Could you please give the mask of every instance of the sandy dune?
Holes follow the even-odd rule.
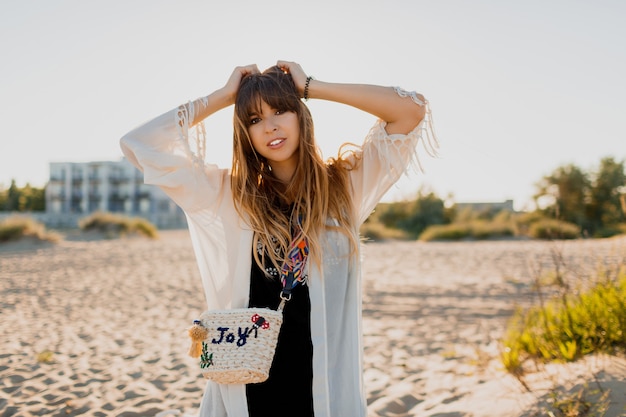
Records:
[[[193,415],[200,401],[204,383],[186,353],[188,344],[184,330],[203,307],[202,292],[187,231],[166,231],[158,241],[139,239],[68,241],[52,246],[0,245],[0,399],[0,416],[150,416],[172,408]],[[548,391],[556,384],[568,388],[588,382],[611,389],[611,408],[607,416],[626,416],[626,360],[602,357],[567,366],[548,367],[527,378],[533,392],[526,391],[516,379],[503,372],[498,362],[499,342],[506,320],[517,304],[529,303],[531,277],[550,267],[555,247],[571,268],[581,275],[593,273],[599,265],[612,265],[626,257],[626,239],[552,243],[524,241],[444,243],[399,242],[366,244],[364,257],[365,283],[364,307],[365,379],[371,416],[533,416],[549,398]]]

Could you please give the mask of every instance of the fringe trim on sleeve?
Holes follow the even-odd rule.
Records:
[[[190,132],[190,125],[193,125],[195,118],[197,105],[207,106],[208,102],[208,98],[204,97],[195,101],[191,101],[184,105],[179,106],[176,118],[176,123],[179,129],[179,138],[184,143],[184,147],[193,163],[201,166],[205,164],[206,150],[206,131],[204,123],[201,121],[191,128],[191,135]]]
[[[413,102],[420,106],[425,106],[425,111],[426,109],[424,120],[418,125],[418,129],[421,125],[421,132],[420,137],[424,138],[425,142],[424,147],[427,153],[432,157],[438,157],[439,142],[435,133],[434,126],[434,122],[429,102],[422,96],[418,97],[418,94],[414,91],[408,91],[398,87],[394,87],[394,91],[401,97],[410,97]]]
[[[424,169],[419,157],[418,146],[420,143],[427,155],[434,157],[438,157],[439,142],[435,133],[431,109],[428,101],[419,97],[416,92],[409,92],[398,87],[393,87],[397,94],[402,97],[410,97],[413,102],[421,106],[425,106],[425,115],[423,120],[410,132],[406,135],[398,134],[393,134],[389,135],[385,130],[386,122],[379,120],[376,124],[370,131],[366,143],[370,142],[377,150],[380,158],[384,163],[389,171],[393,171],[399,168],[398,164],[402,163],[402,171],[407,174],[410,169],[423,174]]]

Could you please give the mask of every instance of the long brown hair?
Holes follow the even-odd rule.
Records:
[[[289,249],[303,238],[309,240],[310,258],[319,265],[321,259],[320,238],[324,229],[336,229],[348,237],[352,251],[356,250],[358,237],[355,227],[353,205],[349,190],[348,171],[354,167],[341,155],[324,162],[315,141],[312,116],[307,106],[301,101],[291,75],[274,66],[261,74],[249,75],[242,80],[235,102],[234,123],[234,145],[231,184],[235,206],[240,215],[248,222],[254,232],[253,253],[257,263],[263,271],[265,253],[279,270]],[[248,130],[252,114],[259,114],[262,101],[274,109],[296,113],[299,125],[298,163],[290,183],[283,183],[274,176],[266,159],[255,151]],[[292,243],[291,228],[297,222],[301,231]],[[260,245],[266,249],[260,257],[256,249]],[[339,225],[327,225],[328,219],[335,219]],[[290,207],[292,211],[285,216],[285,207]]]

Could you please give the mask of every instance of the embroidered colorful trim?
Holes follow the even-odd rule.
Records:
[[[306,238],[302,238],[297,245],[292,248],[289,253],[289,258],[291,262],[285,262],[282,267],[281,274],[281,280],[283,287],[283,294],[288,295],[290,294],[292,289],[296,287],[298,283],[304,282],[306,278],[304,270],[309,250],[308,243]]]

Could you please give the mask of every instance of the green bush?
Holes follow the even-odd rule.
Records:
[[[451,213],[445,208],[443,200],[438,197],[432,192],[421,190],[418,194],[417,199],[413,201],[406,201],[391,203],[382,203],[378,204],[374,213],[370,218],[379,222],[387,228],[392,229],[400,230],[408,237],[415,239],[430,225],[437,224],[444,224],[449,222]]]
[[[528,232],[530,237],[538,239],[575,239],[581,236],[581,231],[579,227],[571,223],[553,219],[542,219],[544,220],[539,220],[531,224]]]
[[[84,231],[97,231],[103,233],[108,236],[116,236],[130,234],[140,234],[154,239],[158,238],[158,231],[156,227],[147,220],[139,217],[131,217],[105,212],[97,212],[80,220],[79,225],[80,229]]]
[[[57,233],[48,231],[42,223],[36,221],[32,218],[24,216],[11,216],[0,223],[0,242],[6,242],[20,240],[21,238],[28,237],[34,238],[42,241],[55,242],[59,241],[61,237]]]
[[[423,241],[444,240],[461,240],[469,237],[471,233],[468,223],[452,223],[454,224],[442,225],[435,225],[427,227],[419,237],[419,239]]]
[[[564,295],[548,301],[539,306],[534,306],[526,310],[518,310],[509,322],[508,329],[503,341],[504,349],[502,355],[502,361],[506,369],[515,374],[520,374],[522,364],[530,358],[544,362],[553,361],[573,361],[584,355],[600,352],[612,354],[626,351],[626,273],[622,272],[617,279],[597,283],[587,291],[567,291]]]
[[[404,231],[397,229],[387,227],[383,224],[375,221],[370,221],[363,224],[360,229],[360,236],[366,240],[378,241],[385,240],[404,240],[409,239],[407,235]]]
[[[626,224],[623,223],[619,224],[608,225],[603,227],[599,229],[594,233],[594,237],[599,238],[605,238],[612,237],[617,235],[626,234]]]
[[[428,227],[418,238],[423,241],[444,240],[478,239],[479,240],[483,239],[507,237],[516,236],[514,223],[477,220],[472,221],[448,224],[449,225],[436,225]]]
[[[512,223],[500,222],[494,221],[490,222],[484,221],[475,221],[470,224],[471,236],[476,239],[482,239],[506,237],[510,237],[515,235],[515,229]]]

